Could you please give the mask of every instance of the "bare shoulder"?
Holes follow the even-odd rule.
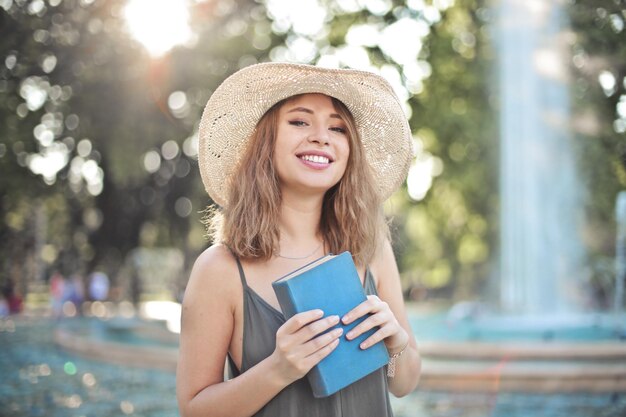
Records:
[[[217,244],[208,248],[199,255],[194,264],[185,292],[183,305],[195,304],[196,301],[200,302],[218,296],[223,299],[233,299],[228,296],[236,294],[239,286],[238,270],[236,265],[235,258],[225,245]]]
[[[225,360],[235,325],[236,297],[237,291],[241,292],[235,259],[228,249],[222,245],[214,245],[202,252],[195,261],[185,292],[182,307],[181,328],[177,374],[177,394],[180,402],[186,404],[205,388],[223,381]]]
[[[399,280],[399,275],[398,268],[391,243],[388,239],[386,239],[381,245],[370,265],[370,269],[374,277],[376,283],[377,289],[389,282],[389,280]]]

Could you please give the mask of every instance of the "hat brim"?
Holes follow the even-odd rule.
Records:
[[[263,63],[243,68],[226,79],[214,92],[206,105],[199,127],[199,166],[203,183],[210,197],[221,206],[227,205],[228,196],[227,187],[238,166],[240,159],[259,120],[275,104],[292,96],[309,93],[320,93],[339,99],[352,113],[367,159],[375,178],[381,201],[386,200],[402,183],[406,177],[412,157],[412,145],[410,129],[401,105],[391,87],[384,78],[369,72],[347,69],[331,69],[299,64],[279,63]]]

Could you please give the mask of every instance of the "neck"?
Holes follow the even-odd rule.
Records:
[[[280,219],[279,223],[280,237],[280,246],[282,250],[281,255],[291,255],[296,256],[312,250],[320,243],[322,238],[319,233],[319,228],[323,198],[323,196],[292,196],[283,194],[282,198]]]

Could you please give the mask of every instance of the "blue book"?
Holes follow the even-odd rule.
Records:
[[[367,299],[350,252],[344,252],[339,255],[327,255],[300,268],[271,283],[286,320],[298,313],[315,309],[324,310],[324,316],[337,315],[341,318],[359,304]],[[388,353],[382,341],[366,349],[361,349],[359,345],[378,329],[374,328],[354,339],[348,340],[345,335],[369,316],[365,315],[352,323],[345,325],[341,322],[332,328],[343,327],[343,333],[336,348],[307,374],[314,396],[319,398],[328,396],[377,370],[388,363],[389,359]]]

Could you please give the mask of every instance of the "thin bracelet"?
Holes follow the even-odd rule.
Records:
[[[396,359],[400,357],[404,353],[407,348],[409,344],[410,339],[409,339],[403,348],[398,352],[391,355],[389,359],[387,372],[387,376],[391,378],[395,377],[396,363]]]

